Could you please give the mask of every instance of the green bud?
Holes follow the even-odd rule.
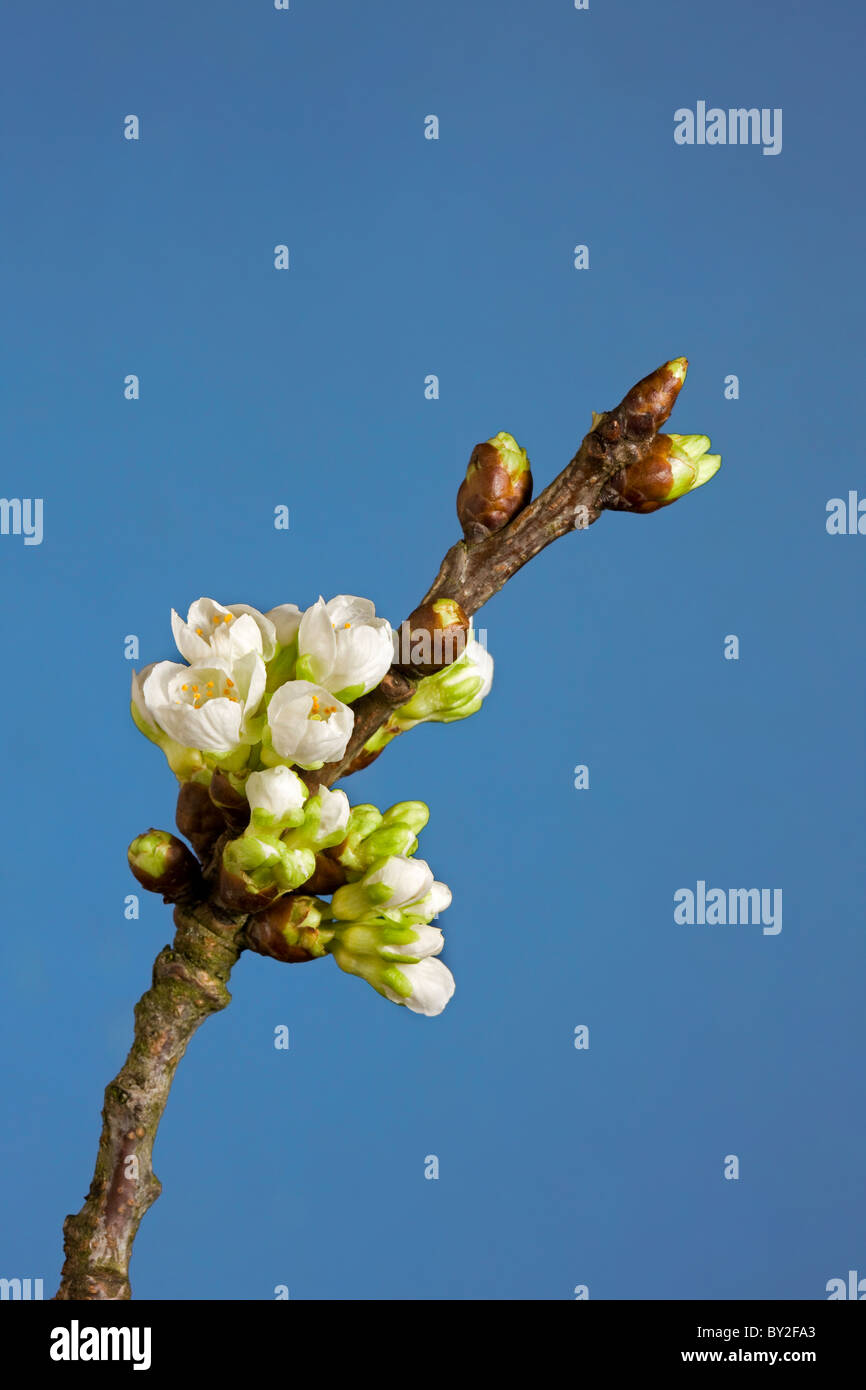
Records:
[[[375,860],[393,855],[409,856],[417,846],[417,838],[409,825],[392,824],[381,826],[362,842],[355,855],[365,868],[371,865]]]
[[[174,899],[200,887],[201,877],[198,863],[187,846],[171,833],[152,828],[132,842],[128,851],[128,860],[132,873],[141,885],[149,891],[161,893],[167,898]]]
[[[334,858],[347,869],[362,870],[367,867],[363,855],[360,851],[361,843],[382,823],[382,815],[376,807],[370,804],[361,804],[352,808],[343,840],[332,851]]]
[[[404,729],[425,721],[449,722],[475,712],[489,690],[492,679],[493,662],[484,648],[476,641],[472,640],[460,660],[441,671],[420,681],[414,694],[395,713],[393,718]]]
[[[407,825],[417,834],[425,827],[429,820],[430,813],[429,808],[425,803],[418,801],[403,801],[393,805],[382,814],[382,825],[386,826],[396,824]]]
[[[222,864],[228,874],[250,878],[257,889],[276,888],[279,893],[294,890],[311,877],[315,869],[315,855],[311,850],[291,848],[278,841],[267,840],[248,834],[227,843],[223,852]]]

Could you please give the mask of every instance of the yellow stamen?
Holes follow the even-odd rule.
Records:
[[[226,678],[226,688],[234,688],[234,681],[230,678]]]
[[[196,628],[196,634],[202,636],[203,634],[202,629],[200,628]]]
[[[188,690],[188,688],[189,688],[187,684],[183,684],[181,688],[184,692]]]

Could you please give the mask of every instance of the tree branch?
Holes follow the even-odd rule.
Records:
[[[82,1210],[64,1221],[65,1260],[57,1300],[120,1300],[131,1298],[128,1271],[133,1242],[144,1214],[160,1194],[161,1186],[152,1169],[152,1148],[177,1066],[195,1032],[208,1016],[225,1008],[231,999],[226,984],[241,951],[240,941],[245,919],[216,914],[209,904],[175,907],[176,937],[172,947],[164,947],[154,962],[152,986],[135,1007],[135,1039],[123,1068],[106,1089],[102,1130],[93,1180]]]
[[[459,541],[449,549],[430,588],[421,601],[422,606],[442,597],[455,600],[469,617],[478,611],[519,570],[550,543],[573,530],[583,530],[596,521],[605,505],[607,484],[618,475],[641,464],[652,455],[658,430],[669,416],[685,376],[685,359],[674,359],[634,386],[615,409],[593,418],[593,426],[564,470],[503,529],[475,542]],[[381,685],[354,704],[355,724],[344,757],[307,776],[308,784],[329,786],[365,765],[360,755],[365,743],[385,722],[395,706],[407,700],[415,686],[409,681],[404,695],[397,686],[385,686],[399,674],[393,668]]]
[[[175,942],[161,951],[154,965],[152,986],[136,1006],[134,1043],[122,1069],[106,1089],[102,1130],[93,1181],[82,1210],[64,1222],[65,1261],[57,1299],[129,1299],[128,1264],[140,1221],[161,1190],[150,1163],[153,1144],[179,1061],[200,1024],[231,1001],[226,982],[242,950],[254,949],[286,959],[307,959],[310,951],[279,952],[258,928],[247,934],[248,917],[219,904],[221,850],[246,819],[245,801],[219,772],[209,787],[187,781],[178,799],[177,827],[196,848],[198,864],[182,843],[166,832],[149,831],[130,846],[130,864],[140,883],[175,902]],[[685,375],[685,359],[676,359],[635,385],[616,409],[598,417],[569,464],[530,505],[524,505],[531,484],[524,457],[512,492],[503,489],[501,469],[493,504],[485,510],[484,476],[475,471],[466,508],[466,537],[450,548],[422,604],[450,598],[470,617],[534,556],[559,536],[594,523],[606,506],[627,510],[650,510],[667,503],[670,490],[666,459],[672,443],[656,433],[669,415]],[[365,766],[364,744],[415,691],[415,681],[405,671],[391,668],[377,688],[354,704],[354,732],[342,759],[303,775],[311,792]],[[319,858],[320,891],[331,892],[339,876],[325,855]],[[495,474],[493,441],[473,457]],[[483,534],[509,514],[513,519],[491,534]],[[521,511],[507,511],[514,497]]]

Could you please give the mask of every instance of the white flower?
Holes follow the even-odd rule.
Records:
[[[281,822],[289,813],[299,811],[308,797],[308,789],[300,778],[285,765],[252,772],[247,779],[245,789],[251,811],[262,811]]]
[[[278,755],[309,769],[342,757],[352,732],[354,717],[352,711],[324,688],[305,680],[284,682],[273,694],[268,709],[268,718],[273,746]]]
[[[345,700],[353,700],[377,686],[393,662],[393,639],[390,624],[384,619],[375,617],[375,605],[368,600],[350,595],[339,595],[327,603],[321,598],[304,613],[298,629],[300,673]]]
[[[297,635],[302,615],[301,611],[295,604],[283,604],[269,610],[264,616],[274,626],[277,642],[282,646],[289,646]]]
[[[387,982],[382,980],[382,993],[393,1002],[404,1005],[412,1011],[429,1017],[436,1016],[442,1012],[454,993],[456,984],[450,971],[439,959],[427,958],[413,964],[402,964],[393,967],[388,973],[395,982],[398,974],[408,985],[411,991],[405,994],[402,982],[398,992]]]
[[[214,655],[232,661],[254,650],[267,662],[273,657],[277,640],[274,622],[256,609],[244,604],[224,606],[211,599],[203,597],[192,603],[185,622],[173,609],[171,619],[172,631],[179,651],[191,664],[209,662]]]
[[[234,749],[244,740],[249,720],[258,707],[265,689],[265,669],[261,656],[255,651],[249,651],[234,662],[213,655],[203,664],[188,666],[167,661],[156,663],[141,673],[139,697],[143,702],[148,719],[183,746],[200,750],[223,753]]]
[[[338,833],[344,832],[347,826],[351,807],[347,795],[342,790],[332,791],[324,786],[320,786],[317,793],[321,800],[322,809],[317,832],[317,842]]]

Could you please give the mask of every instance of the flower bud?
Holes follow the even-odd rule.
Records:
[[[645,456],[635,463],[621,470],[610,479],[604,501],[605,508],[649,514],[701,486],[714,476],[721,464],[721,456],[709,454],[710,441],[707,436],[658,434],[652,442]]]
[[[393,805],[382,814],[382,825],[387,826],[396,824],[405,825],[411,828],[416,835],[427,825],[430,815],[429,807],[425,803],[418,801],[403,801]]]
[[[370,804],[358,804],[351,809],[344,839],[332,848],[333,857],[346,868],[360,871],[366,867],[361,852],[362,843],[382,823],[382,815],[376,807]]]
[[[323,957],[335,933],[330,928],[321,926],[323,904],[313,896],[292,894],[280,899],[278,903],[256,914],[247,925],[245,934],[248,946],[262,954],[293,964]]]
[[[280,895],[298,888],[313,875],[316,863],[314,852],[305,848],[291,848],[278,839],[248,833],[226,843],[223,851],[220,869],[219,897],[226,906],[239,911],[257,911]]]
[[[308,796],[308,789],[300,777],[285,765],[280,765],[250,773],[246,781],[245,790],[250,813],[250,825],[257,831],[278,832],[301,824],[304,819],[304,804]]]
[[[622,417],[628,434],[640,436],[646,436],[657,432],[669,417],[685,379],[688,365],[687,358],[681,357],[667,362],[633,386],[624,398],[616,413]]]
[[[413,675],[428,676],[451,664],[463,655],[471,622],[458,602],[447,598],[441,598],[418,607],[394,634],[394,660],[396,665]]]
[[[467,542],[480,540],[503,528],[530,500],[532,489],[532,478],[527,454],[509,433],[501,432],[488,441],[477,445],[471,455],[465,478],[459,489],[457,497],[457,513]]]
[[[392,718],[401,731],[423,721],[450,722],[466,717],[479,709],[492,684],[493,660],[483,646],[471,637],[461,658],[445,669],[420,681],[415,693],[395,711]]]
[[[283,843],[293,848],[306,848],[318,852],[341,843],[344,839],[349,821],[351,808],[346,794],[342,790],[332,791],[327,786],[319,786],[315,794],[307,800],[303,809],[302,822],[294,829],[286,831],[282,837]]]
[[[444,945],[444,938],[441,929],[425,924],[410,925],[390,922],[385,919],[372,918],[336,928],[334,935],[335,947],[355,955],[375,955],[386,961],[401,963],[416,963],[420,960],[440,953]]]
[[[426,861],[402,856],[391,856],[369,869],[358,882],[345,885],[334,893],[331,905],[332,916],[343,921],[361,918],[373,911],[390,911],[415,903],[426,897],[435,881]]]
[[[388,963],[375,955],[355,953],[335,943],[331,951],[337,964],[343,971],[363,978],[379,993],[392,1002],[406,1006],[410,1011],[432,1017],[441,1013],[454,993],[455,984],[452,974],[442,962],[430,956],[412,963]]]
[[[128,860],[132,873],[141,885],[149,891],[160,893],[172,900],[191,892],[201,884],[201,877],[199,864],[187,846],[171,833],[152,828],[131,842],[128,852]]]

